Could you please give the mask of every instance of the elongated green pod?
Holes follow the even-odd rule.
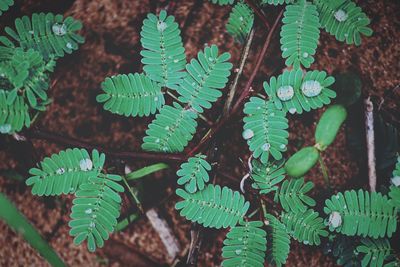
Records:
[[[333,105],[329,107],[322,115],[317,125],[315,134],[316,146],[317,150],[323,151],[334,141],[339,129],[345,120],[347,116],[347,112],[344,106],[340,105]]]
[[[4,195],[0,193],[0,219],[4,220],[7,224],[17,232],[21,234],[28,243],[34,248],[53,266],[66,266],[57,254],[52,248],[40,235],[37,231],[18,210]]]
[[[285,165],[285,169],[287,174],[292,177],[297,178],[297,177],[301,177],[305,174],[315,165],[318,160],[319,156],[319,151],[314,147],[304,147],[289,158]]]

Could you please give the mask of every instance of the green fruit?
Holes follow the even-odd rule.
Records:
[[[334,140],[340,127],[345,120],[347,116],[347,112],[343,105],[333,105],[329,107],[322,115],[317,125],[315,134],[316,146],[320,151],[324,151]]]
[[[292,177],[297,178],[297,177],[301,177],[305,174],[315,165],[318,160],[319,156],[319,151],[314,147],[304,147],[289,158],[285,165],[285,169],[287,174]]]

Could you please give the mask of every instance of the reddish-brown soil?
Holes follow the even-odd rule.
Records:
[[[167,1],[143,0],[72,0],[64,1],[42,0],[17,0],[14,7],[0,18],[1,30],[6,26],[13,26],[14,18],[38,12],[54,12],[73,16],[84,23],[82,34],[87,40],[79,50],[59,61],[51,79],[56,82],[49,92],[53,102],[37,121],[36,127],[62,135],[75,137],[88,142],[126,151],[139,151],[146,126],[152,118],[130,118],[120,117],[104,111],[95,98],[105,77],[117,74],[141,71],[139,34],[143,20],[148,12],[155,12],[167,5]],[[71,197],[49,198],[33,197],[25,184],[0,176],[0,191],[6,194],[38,229],[69,266],[166,266],[166,251],[155,231],[144,216],[132,224],[124,231],[113,235],[104,248],[91,255],[84,246],[74,246],[68,234],[68,225]],[[351,46],[339,42],[326,33],[322,34],[313,69],[324,69],[330,73],[351,70],[359,74],[363,82],[363,96],[371,95],[376,103],[382,103],[381,108],[387,118],[399,127],[400,71],[400,2],[396,0],[379,1],[357,1],[372,20],[371,24],[374,34],[369,38],[364,38],[361,47]],[[207,1],[174,0],[174,14],[181,27],[187,55],[190,59],[207,44],[217,44],[222,51],[229,51],[232,55],[231,61],[236,67],[242,48],[226,33],[225,25],[231,8],[214,5]],[[190,223],[181,218],[173,208],[177,199],[173,193],[176,187],[175,165],[168,170],[147,178],[143,185],[143,202],[145,207],[157,206],[160,213],[169,224],[184,250],[188,248],[190,240]],[[363,160],[355,157],[347,147],[345,131],[341,130],[334,144],[324,153],[334,190],[362,187],[367,188],[367,180]],[[242,123],[239,117],[224,129],[225,139],[219,162],[220,169],[229,174],[233,179],[217,175],[217,183],[226,184],[237,190],[241,178],[247,170],[241,160],[246,161],[249,155],[247,147],[241,136]],[[34,153],[30,147],[0,137],[0,169],[16,169],[23,173],[40,159],[65,148],[46,141],[33,140]],[[47,266],[46,262],[20,237],[0,221],[0,266]],[[305,145],[312,145],[315,122],[321,114],[321,110],[301,116],[290,116],[290,145],[287,156]],[[329,256],[324,256],[319,248],[301,245],[293,241],[287,266],[335,266],[334,261]],[[218,266],[221,261],[220,253],[225,231],[205,230],[203,244],[199,258],[199,266]],[[265,58],[264,63],[253,85],[254,91],[262,91],[262,82],[274,74],[279,74],[284,67],[279,50],[279,33],[277,33]],[[253,68],[258,52],[267,33],[261,26],[257,26],[255,39],[239,88],[240,92]],[[315,168],[305,177],[316,184],[312,194],[321,206],[328,195],[319,169]],[[223,104],[219,103],[205,115],[211,120],[216,120]],[[190,144],[192,148],[207,131],[207,126],[200,122],[198,134]],[[271,22],[279,11],[279,7],[270,6],[264,9]],[[118,158],[107,157],[107,167],[120,167],[122,163]],[[149,163],[138,160],[129,160],[128,164],[136,169]],[[129,200],[124,198],[123,215],[132,210]]]

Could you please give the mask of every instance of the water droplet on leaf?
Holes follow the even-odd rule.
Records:
[[[348,15],[344,10],[340,9],[338,10],[334,13],[334,15],[335,19],[340,22],[343,22],[347,20],[348,16]]]
[[[268,151],[270,149],[271,145],[269,143],[265,143],[264,145],[263,143],[262,150],[264,151]]]
[[[157,24],[157,29],[159,32],[163,32],[167,27],[167,24],[165,22],[159,21]]]
[[[88,171],[92,170],[93,166],[93,164],[91,160],[89,159],[82,159],[80,162],[80,169],[83,171]]]
[[[277,95],[279,99],[283,101],[287,101],[293,98],[294,94],[294,90],[292,86],[288,85],[287,86],[283,86],[277,89]]]
[[[11,125],[9,124],[2,124],[4,125],[0,125],[0,133],[5,134],[9,133],[11,130]]]
[[[317,96],[321,93],[322,89],[322,88],[321,84],[317,81],[313,80],[308,80],[310,81],[306,81],[302,84],[301,89],[304,95],[308,97],[313,97]]]
[[[63,23],[55,23],[54,25],[53,23],[52,29],[53,33],[58,36],[62,36],[66,34],[67,30],[67,26]]]
[[[245,129],[247,130],[243,131],[242,136],[245,140],[247,140],[253,137],[254,136],[254,132],[250,129]]]

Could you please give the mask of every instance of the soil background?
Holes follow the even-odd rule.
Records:
[[[100,83],[108,76],[125,73],[141,72],[139,35],[143,20],[148,12],[159,12],[161,8],[169,7],[180,26],[188,60],[207,44],[217,44],[221,51],[229,51],[232,55],[231,63],[237,66],[242,47],[226,33],[225,26],[231,7],[214,5],[207,1],[184,0],[166,1],[126,0],[72,0],[66,1],[44,0],[16,1],[16,5],[0,17],[2,33],[5,26],[13,26],[15,18],[38,12],[50,12],[70,15],[82,21],[84,27],[81,33],[86,40],[79,50],[59,60],[55,71],[52,75],[53,85],[49,92],[53,102],[39,118],[33,127],[117,150],[130,151],[139,151],[144,133],[152,118],[125,118],[106,112],[95,99],[100,92]],[[371,19],[371,26],[374,31],[373,37],[363,39],[360,47],[337,42],[335,38],[322,31],[313,69],[326,70],[329,74],[350,71],[358,74],[363,82],[362,91],[363,97],[371,96],[387,121],[399,128],[400,72],[400,2],[396,0],[376,0],[372,1],[356,1]],[[74,246],[68,234],[68,223],[71,204],[71,197],[48,198],[34,197],[24,183],[0,176],[0,190],[7,195],[37,228],[69,266],[169,266],[166,250],[146,217],[142,216],[123,231],[112,235],[104,247],[94,254],[88,253],[85,246]],[[172,164],[169,169],[148,177],[140,185],[142,200],[145,208],[156,207],[159,213],[168,223],[181,246],[183,260],[190,241],[190,223],[180,217],[174,209],[177,198],[174,194],[176,186],[176,166]],[[365,153],[357,154],[349,148],[345,129],[362,131],[363,120],[361,115],[359,122],[343,127],[333,145],[324,153],[324,159],[328,167],[334,191],[356,188],[368,188],[365,160]],[[250,154],[242,137],[242,113],[223,130],[225,142],[219,149],[221,156],[217,166],[224,175],[217,175],[217,183],[229,186],[238,191],[241,178],[247,171],[246,162]],[[0,136],[0,170],[16,170],[23,175],[44,157],[60,151],[64,146],[41,140],[18,142],[9,137]],[[0,266],[47,266],[46,262],[19,236],[0,221]],[[290,145],[286,155],[290,155],[305,145],[312,145],[315,125],[323,109],[298,116],[290,115]],[[287,266],[336,266],[332,257],[323,255],[321,248],[306,246],[293,241]],[[272,75],[279,75],[285,67],[279,48],[279,34],[278,30],[253,85],[254,93],[262,91],[262,83]],[[221,249],[226,230],[215,231],[206,229],[199,259],[199,266],[218,266],[221,261]],[[253,68],[267,31],[257,22],[255,39],[239,87],[240,92]],[[305,178],[316,183],[312,195],[317,201],[320,210],[324,200],[328,195],[320,170],[316,167]],[[134,170],[150,163],[138,160],[123,161],[107,156],[107,167],[119,171],[127,164]],[[207,125],[200,120],[198,130],[188,149],[194,146],[207,131]],[[221,112],[224,97],[205,116],[214,121]],[[264,10],[271,23],[280,11],[280,7],[267,6]],[[122,217],[135,212],[128,197],[124,197]],[[362,104],[353,109],[353,114],[362,114]],[[247,199],[253,199],[251,188],[247,185]],[[257,203],[253,201],[251,211],[257,207]]]

